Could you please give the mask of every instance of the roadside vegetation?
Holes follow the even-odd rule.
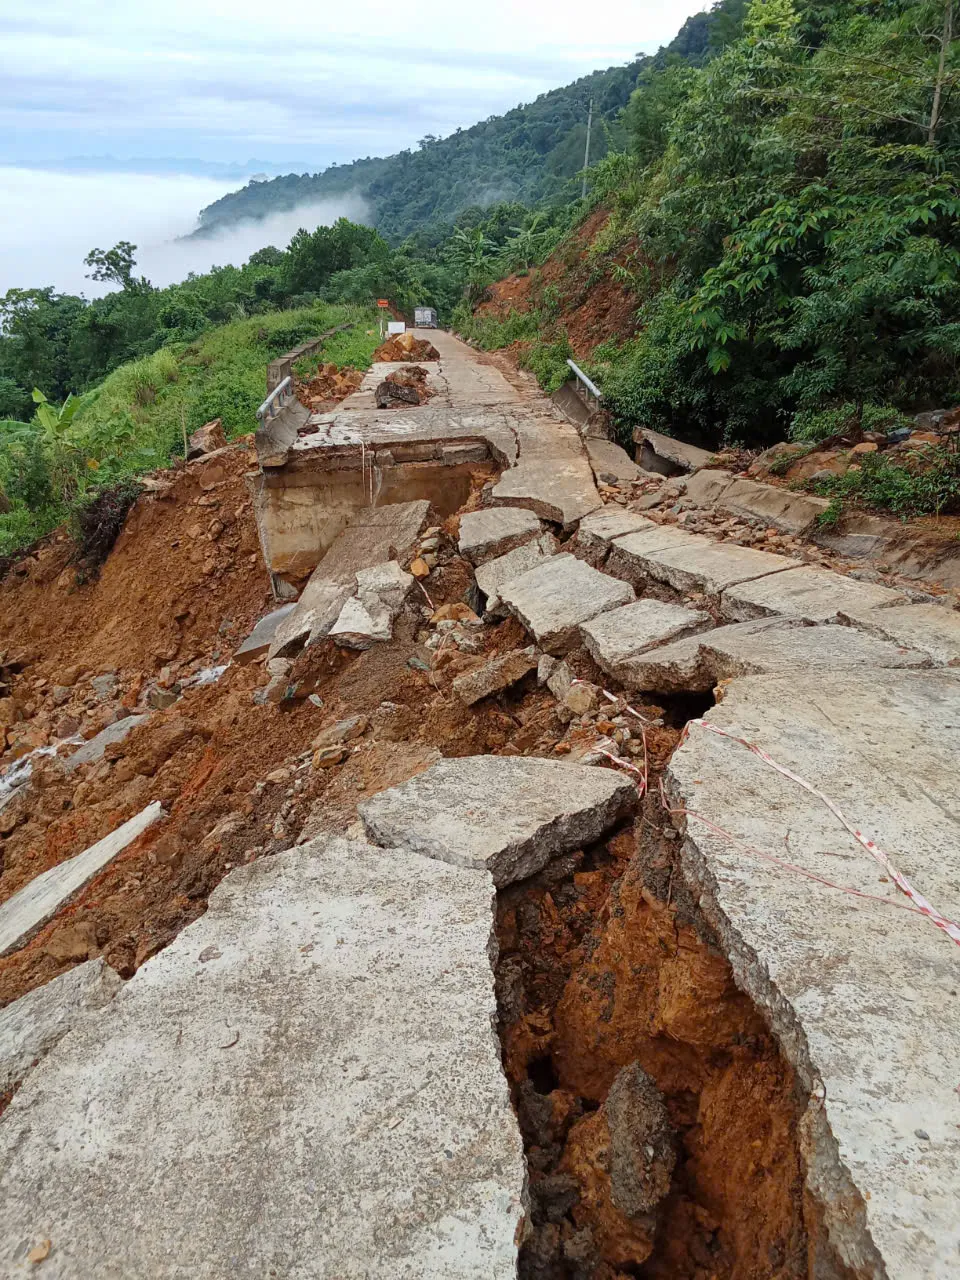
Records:
[[[56,406],[37,389],[29,421],[0,421],[0,484],[6,509],[0,513],[0,558],[30,543],[68,519],[82,523],[86,508],[102,506],[104,492],[127,493],[134,478],[183,456],[185,437],[211,418],[220,417],[228,438],[251,431],[265,391],[266,365],[294,345],[351,320],[357,329],[334,337],[330,358],[368,362],[377,339],[366,336],[374,323],[372,309],[318,305],[237,320],[210,330],[192,341],[170,343],[151,354],[122,365],[91,389]]]

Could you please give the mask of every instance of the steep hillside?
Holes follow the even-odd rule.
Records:
[[[656,54],[593,73],[506,112],[444,138],[423,138],[416,153],[408,150],[386,158],[367,158],[312,174],[292,174],[248,186],[213,203],[200,213],[200,235],[245,218],[258,218],[316,200],[358,193],[368,202],[370,222],[388,237],[401,238],[436,223],[452,221],[463,208],[500,201],[536,201],[571,198],[577,193],[572,179],[583,167],[588,106],[595,103],[590,159],[595,163],[607,154],[611,140],[620,143],[619,115],[628,102],[642,70],[659,68],[677,59],[697,66],[737,31],[745,0],[718,0],[711,9],[688,19],[672,42]]]

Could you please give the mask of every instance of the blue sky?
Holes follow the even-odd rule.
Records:
[[[35,0],[0,0],[0,164],[54,164],[75,156],[180,157],[223,163],[269,160],[278,165],[298,160],[313,169],[373,154],[389,154],[428,133],[445,135],[598,68],[627,61],[639,50],[652,51],[673,36],[687,16],[705,6],[702,0],[575,3],[571,0],[491,0],[467,6],[427,0],[402,5],[386,0],[312,6],[271,6],[246,0]]]

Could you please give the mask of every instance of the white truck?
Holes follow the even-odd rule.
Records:
[[[437,328],[437,313],[435,309],[427,307],[416,307],[414,312],[415,328]]]

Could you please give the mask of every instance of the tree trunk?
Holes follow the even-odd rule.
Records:
[[[939,55],[937,76],[931,110],[927,142],[930,147],[936,147],[936,135],[940,122],[940,114],[942,90],[945,76],[945,69],[946,57],[952,38],[952,18],[953,0],[947,0],[945,11],[942,37]]]

